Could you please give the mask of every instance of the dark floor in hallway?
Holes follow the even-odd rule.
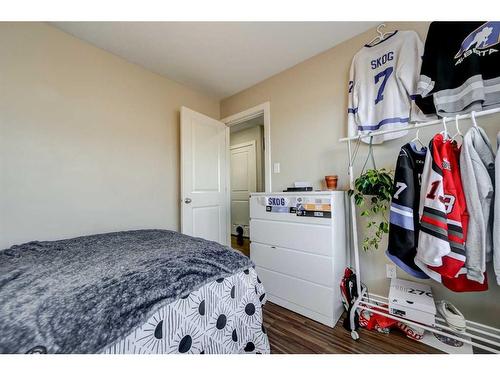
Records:
[[[237,242],[237,237],[233,235],[231,235],[231,247],[242,252],[245,255],[249,257],[250,255],[250,241],[247,237],[243,237],[243,244],[241,245],[240,246]]]

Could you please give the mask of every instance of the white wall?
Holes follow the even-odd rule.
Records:
[[[223,118],[270,100],[271,112],[271,130],[272,162],[281,162],[281,174],[273,174],[273,186],[275,191],[280,191],[296,180],[313,182],[316,188],[321,188],[324,176],[330,174],[338,174],[340,187],[348,188],[347,169],[347,153],[346,144],[339,143],[338,139],[347,135],[347,85],[349,69],[353,55],[376,34],[373,29],[341,44],[233,96],[223,100],[221,104],[221,114]],[[500,287],[495,284],[490,271],[490,291],[483,293],[462,294],[450,292],[440,285],[432,282],[433,290],[438,298],[445,298],[455,303],[471,319],[476,319],[500,327]],[[388,288],[388,281],[385,277],[385,264],[389,262],[385,256],[384,250],[362,253],[361,259],[363,273],[362,278],[372,292],[386,292]],[[375,156],[379,167],[394,168],[400,146],[413,138],[414,134],[405,138],[385,143],[375,148]],[[387,23],[387,30],[402,29],[416,30],[424,41],[429,24],[425,22],[413,22],[411,23]],[[500,128],[500,116],[479,120],[493,141]],[[368,147],[362,146],[357,161],[358,174]],[[421,139],[429,140],[432,134],[440,129],[421,131]],[[402,271],[398,271],[398,276],[412,279]]]
[[[184,105],[215,118],[219,118],[219,102],[165,78],[147,71],[43,23],[0,23],[0,248],[32,240],[50,240],[107,231],[147,228],[179,229],[179,107]]]

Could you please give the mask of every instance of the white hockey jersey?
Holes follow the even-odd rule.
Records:
[[[351,65],[349,82],[348,117],[349,136],[356,136],[360,133],[364,134],[374,131],[398,128],[408,125],[411,116],[412,121],[425,119],[422,113],[414,103],[423,52],[423,44],[415,31],[396,31],[378,44],[370,46],[366,44],[354,57]],[[408,131],[402,131],[373,137],[373,144],[381,143],[386,140],[403,137]],[[364,138],[362,141],[369,142],[369,138]]]

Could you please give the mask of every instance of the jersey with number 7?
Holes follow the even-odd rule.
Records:
[[[379,130],[396,129],[407,125],[411,116],[413,120],[422,120],[422,114],[413,101],[416,92],[423,50],[423,45],[415,31],[396,31],[387,38],[375,45],[366,45],[354,56],[351,67],[348,89],[349,93],[348,116],[349,136],[353,136]],[[373,143],[382,143],[383,141],[403,136],[407,133],[403,131],[374,137]],[[370,141],[366,137],[365,142]]]
[[[401,149],[397,160],[394,179],[393,196],[391,201],[390,214],[389,240],[386,255],[397,265],[406,272],[414,277],[424,279],[429,278],[414,262],[418,242],[419,224],[420,179],[423,170],[426,153],[426,149],[419,150],[414,143],[406,143]]]

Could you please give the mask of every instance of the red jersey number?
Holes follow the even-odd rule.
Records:
[[[433,200],[438,199],[445,206],[446,212],[447,214],[451,213],[456,200],[455,196],[449,194],[445,194],[442,196],[436,196],[436,193],[439,187],[441,182],[440,180],[437,180],[433,182],[432,181],[430,190],[426,196],[426,198]]]

